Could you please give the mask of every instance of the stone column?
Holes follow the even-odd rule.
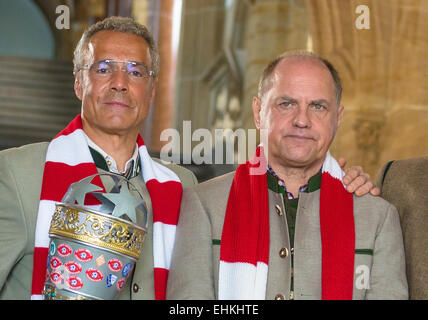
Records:
[[[152,34],[157,44],[160,57],[160,66],[156,88],[156,94],[150,112],[142,129],[141,133],[146,144],[151,152],[159,152],[165,142],[160,141],[160,134],[165,129],[173,127],[173,121],[176,62],[176,53],[174,53],[172,47],[173,41],[172,37],[173,29],[173,16],[174,4],[178,1],[170,0],[134,0],[133,5],[133,15],[138,22],[145,25]]]
[[[158,40],[158,47],[160,58],[160,67],[156,92],[155,100],[152,112],[151,137],[150,151],[160,152],[161,148],[166,142],[160,141],[160,135],[163,130],[173,126],[174,97],[175,83],[175,72],[176,68],[175,64],[176,58],[173,53],[172,48],[173,41],[172,36],[173,18],[174,0],[161,0],[159,19]]]

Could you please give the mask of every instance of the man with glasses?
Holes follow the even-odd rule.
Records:
[[[166,280],[181,198],[182,188],[197,183],[195,176],[188,170],[173,164],[165,166],[151,159],[139,134],[143,122],[147,117],[150,105],[154,97],[159,65],[159,58],[154,40],[146,28],[129,18],[111,17],[92,26],[85,31],[74,52],[74,89],[77,96],[82,102],[81,113],[50,143],[37,143],[0,152],[0,299],[42,299],[46,270],[49,222],[54,210],[46,210],[46,204],[60,202],[69,185],[91,174],[110,172],[122,175],[140,190],[147,206],[148,216],[148,229],[140,258],[126,287],[121,290],[118,299],[164,299]],[[157,252],[165,255],[157,258]]]

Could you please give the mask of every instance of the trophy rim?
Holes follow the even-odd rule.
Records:
[[[123,223],[129,224],[131,226],[141,230],[142,231],[146,233],[148,228],[143,226],[140,226],[128,220],[127,220],[107,214],[100,212],[87,208],[82,207],[79,205],[69,203],[61,202],[55,202],[55,207],[59,206],[66,207],[67,207],[84,212],[87,212],[91,214],[99,215],[103,217]]]

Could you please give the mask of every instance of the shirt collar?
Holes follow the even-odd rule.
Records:
[[[275,172],[270,166],[271,165],[267,164],[267,170],[268,188],[278,193],[282,192],[286,195],[288,199],[294,199],[293,194],[287,191],[285,183]],[[303,185],[299,188],[299,192],[312,192],[320,189],[321,183],[321,168],[320,171],[309,179],[308,183]]]
[[[126,162],[124,171],[120,172],[117,167],[117,164],[113,157],[112,157],[103,150],[88,137],[86,136],[89,148],[97,152],[101,157],[98,156],[94,156],[93,152],[90,152],[93,156],[96,166],[107,171],[118,174],[123,175],[128,178],[138,175],[139,161],[139,151],[137,143],[136,143],[133,154],[130,159]],[[102,163],[98,164],[100,158],[104,159],[105,164]]]

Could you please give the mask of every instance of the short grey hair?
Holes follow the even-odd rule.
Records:
[[[83,66],[84,62],[84,58],[87,51],[90,38],[96,33],[100,31],[113,31],[132,34],[141,37],[147,42],[152,62],[151,68],[154,73],[154,77],[157,77],[159,70],[159,56],[157,47],[154,38],[145,26],[137,22],[131,18],[112,16],[96,23],[85,30],[74,51],[73,63],[75,72],[79,71]]]
[[[338,106],[341,100],[342,94],[342,86],[341,81],[339,75],[337,71],[334,67],[327,59],[323,58],[316,54],[312,52],[299,50],[300,51],[288,51],[282,54],[269,63],[264,70],[260,79],[258,87],[258,97],[261,99],[264,94],[270,86],[271,76],[274,70],[279,63],[283,60],[287,58],[307,58],[316,60],[322,62],[327,68],[331,74],[336,92],[336,102]]]

